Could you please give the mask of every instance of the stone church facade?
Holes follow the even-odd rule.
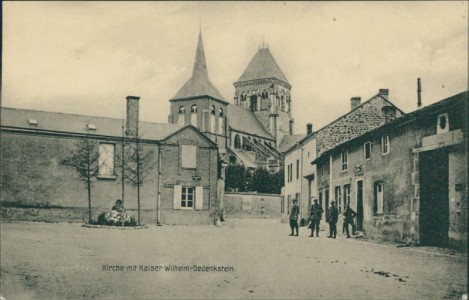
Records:
[[[277,170],[283,163],[283,155],[280,150],[285,137],[293,133],[293,119],[291,113],[291,86],[270,52],[269,48],[260,48],[238,80],[234,84],[235,89],[233,103],[229,103],[209,80],[203,44],[202,35],[199,34],[198,42],[192,76],[170,100],[171,106],[168,121],[175,124],[186,125],[190,124],[197,128],[218,145],[222,159],[228,162],[242,164],[249,168],[265,167],[271,170]]]

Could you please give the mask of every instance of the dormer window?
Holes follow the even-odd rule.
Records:
[[[440,133],[444,133],[449,131],[449,124],[448,115],[447,113],[443,113],[438,116],[437,125],[437,134]]]
[[[35,119],[29,119],[28,121],[29,125],[36,126],[38,125],[38,121]]]

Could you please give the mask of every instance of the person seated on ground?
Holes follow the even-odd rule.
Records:
[[[117,213],[121,213],[123,212],[125,208],[124,209],[123,201],[119,199],[117,199],[113,207],[112,206],[112,210],[119,212]]]

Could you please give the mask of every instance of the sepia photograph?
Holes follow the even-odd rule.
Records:
[[[469,1],[2,1],[0,137],[0,300],[72,299],[468,299],[468,219]]]

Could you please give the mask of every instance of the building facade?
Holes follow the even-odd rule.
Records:
[[[126,209],[136,217],[137,201],[137,190],[127,179],[122,186],[123,148],[136,143],[138,138],[142,157],[147,157],[141,173],[140,203],[142,223],[181,224],[211,224],[218,208],[217,189],[218,172],[217,163],[218,150],[216,144],[191,126],[142,122],[138,121],[139,97],[128,97],[126,126],[121,119],[86,116],[9,108],[1,108],[1,197],[2,207],[53,207],[66,209],[82,209],[87,216],[88,202],[86,189],[75,170],[63,163],[85,141],[93,146],[90,156],[96,159],[95,163],[98,173],[93,179],[91,193],[92,217],[95,221],[102,211],[109,211],[115,200],[123,198]]]
[[[286,208],[285,213],[289,214],[289,208],[293,199],[298,200],[301,217],[307,220],[309,216],[309,211],[313,198],[317,198],[326,211],[330,204],[331,196],[331,188],[329,182],[324,180],[330,175],[326,162],[319,167],[310,163],[322,153],[340,144],[363,134],[384,124],[386,117],[382,110],[383,107],[393,107],[396,115],[400,117],[403,113],[389,101],[389,89],[380,89],[378,93],[362,104],[360,97],[352,97],[350,101],[351,107],[350,111],[317,131],[313,133],[312,124],[307,124],[307,135],[298,136],[296,141],[292,140],[290,147],[285,152],[285,179],[284,196]],[[344,207],[342,200],[336,203],[338,208],[341,213]]]
[[[330,191],[330,198],[343,205],[348,204],[357,212],[357,229],[365,231],[367,235],[400,242],[410,242],[435,246],[467,247],[467,208],[468,202],[467,171],[467,120],[468,92],[464,92],[398,118],[393,107],[383,107],[386,117],[386,124],[323,152],[314,162],[318,170],[325,169],[324,173],[318,173],[318,182]]]

